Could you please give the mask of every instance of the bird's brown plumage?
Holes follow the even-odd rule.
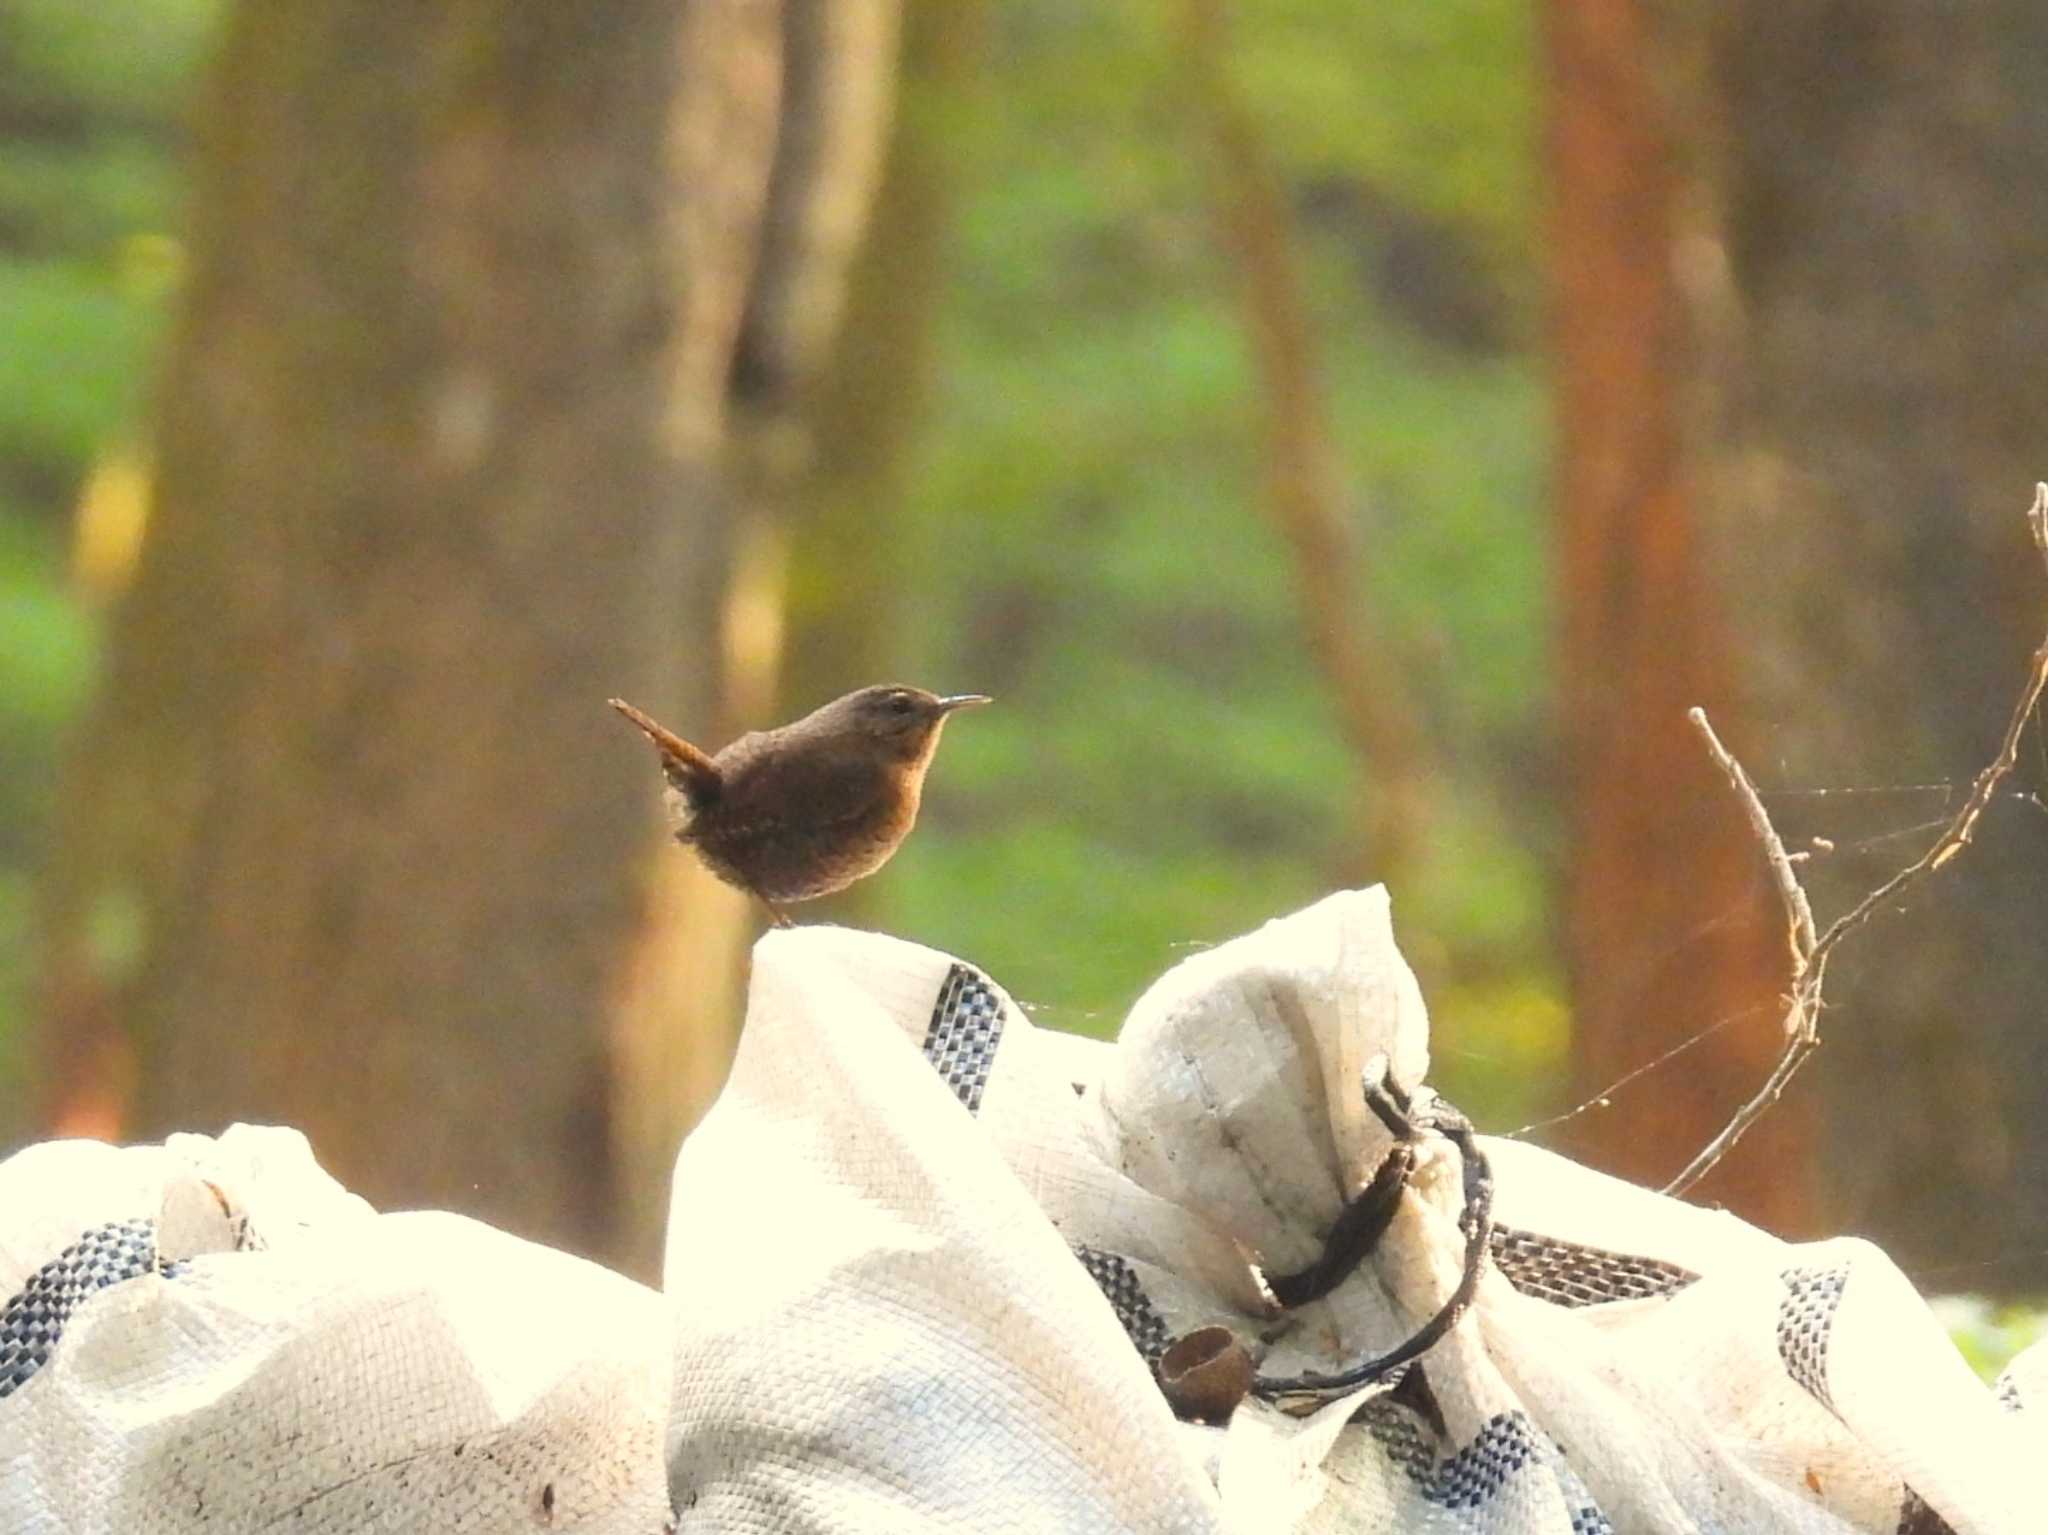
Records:
[[[777,906],[835,893],[876,870],[890,858],[915,824],[923,783],[946,719],[954,709],[988,701],[981,694],[944,697],[901,685],[859,689],[786,726],[744,735],[710,756],[619,699],[611,703],[656,746],[671,790],[677,835],[723,880],[754,892],[774,911]]]

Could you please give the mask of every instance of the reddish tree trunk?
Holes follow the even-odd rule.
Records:
[[[1656,43],[1640,0],[1553,0],[1547,12],[1558,414],[1559,591],[1563,619],[1559,671],[1567,792],[1565,932],[1575,998],[1574,1102],[1588,1097],[1702,1030],[1732,1019],[1683,1055],[1577,1120],[1560,1139],[1593,1164],[1654,1185],[1674,1174],[1760,1083],[1781,1045],[1777,999],[1785,981],[1785,947],[1760,856],[1736,804],[1684,720],[1688,707],[1703,705],[1740,752],[1741,722],[1730,717],[1734,670],[1685,468],[1682,387],[1688,365],[1685,314],[1674,278],[1677,180],[1666,95],[1659,89]],[[1701,1187],[1700,1195],[1783,1232],[1811,1226],[1814,1131],[1810,1101],[1796,1088]]]

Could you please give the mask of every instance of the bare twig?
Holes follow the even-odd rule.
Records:
[[[1841,941],[1869,921],[1874,913],[1964,850],[2003,779],[2015,768],[2019,741],[2048,683],[2048,637],[2034,654],[2025,686],[2006,726],[1998,754],[1978,775],[1964,804],[1922,855],[1871,892],[1817,935],[1810,905],[1789,857],[1748,775],[1718,739],[1700,708],[1691,709],[1688,717],[1704,738],[1710,755],[1729,778],[1762,845],[1787,914],[1792,964],[1784,1027],[1787,1045],[1759,1090],[1667,1186],[1663,1192],[1677,1197],[1693,1187],[1778,1098],[1819,1042],[1818,1023],[1826,964]],[[2048,483],[2039,484],[2027,518],[2038,550],[2048,561]]]
[[[1766,855],[1788,918],[1791,953],[1795,970],[1805,962],[1815,946],[1815,924],[1808,898],[1796,875],[1792,862],[1747,772],[1716,736],[1703,709],[1696,707],[1688,711],[1688,721],[1702,734],[1711,757],[1729,778]]]

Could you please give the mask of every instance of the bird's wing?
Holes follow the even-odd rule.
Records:
[[[764,831],[787,824],[818,829],[870,819],[891,790],[889,781],[873,764],[859,758],[812,752],[779,750],[778,732],[763,732],[742,737],[720,753],[720,767],[725,770],[727,823]]]

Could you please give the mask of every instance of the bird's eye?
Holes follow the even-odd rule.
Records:
[[[909,695],[901,693],[891,694],[888,700],[888,707],[892,713],[900,715],[911,713],[913,706],[913,702]]]

